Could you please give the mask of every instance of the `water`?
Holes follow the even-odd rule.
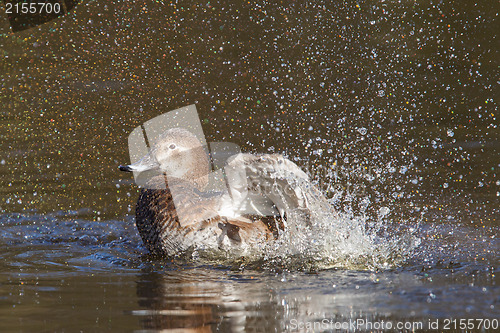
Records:
[[[293,329],[294,322],[321,322],[325,319],[340,323],[352,320],[427,322],[431,318],[497,318],[498,293],[496,267],[491,264],[497,255],[490,250],[499,244],[492,233],[479,232],[472,228],[439,228],[422,230],[423,243],[418,252],[400,267],[384,270],[329,269],[316,271],[256,270],[233,267],[167,261],[149,256],[143,248],[130,218],[102,222],[90,221],[73,216],[25,214],[2,214],[3,245],[2,264],[2,326],[4,330],[49,331],[74,330],[131,330],[187,327],[229,331],[247,330],[262,331]],[[475,238],[473,245],[459,242],[466,235]]]
[[[0,294],[2,331],[140,331],[190,328],[205,331],[332,331],[339,325],[360,319],[379,324],[404,322],[408,325],[427,325],[439,319],[439,330],[462,331],[446,319],[497,319],[500,305],[499,273],[499,141],[497,93],[498,87],[498,4],[427,2],[294,3],[199,3],[190,5],[147,1],[142,3],[82,1],[69,15],[29,30],[9,34],[8,21],[0,21],[0,125],[0,221],[1,229]],[[311,175],[340,216],[336,219],[326,219],[324,232],[311,235],[298,231],[257,261],[169,260],[148,255],[134,227],[134,207],[138,192],[131,178],[118,172],[117,166],[128,162],[127,136],[135,127],[163,113],[195,102],[208,141],[234,142],[247,152],[283,153]],[[362,331],[369,328],[347,326],[345,330]],[[472,331],[481,331],[477,321]]]

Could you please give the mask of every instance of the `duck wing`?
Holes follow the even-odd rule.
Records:
[[[277,215],[283,218],[290,214],[299,212],[305,215],[307,220],[312,215],[313,209],[317,209],[318,205],[325,208],[330,207],[325,197],[311,182],[308,175],[304,172],[293,162],[278,154],[253,155],[249,154],[237,154],[229,159],[225,169],[228,192],[221,200],[222,204],[219,213],[223,216],[238,216],[248,214],[253,214],[265,216]]]

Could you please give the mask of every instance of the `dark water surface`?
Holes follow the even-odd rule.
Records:
[[[84,1],[68,15],[31,29],[14,33],[0,17],[0,247],[0,331],[135,331],[189,329],[196,331],[329,331],[360,319],[378,325],[401,322],[429,327],[431,321],[439,320],[439,330],[445,330],[446,319],[458,319],[448,331],[460,331],[459,319],[484,319],[493,326],[500,313],[499,261],[500,171],[498,2],[451,1],[345,1],[341,2],[228,2]],[[130,176],[118,173],[117,166],[128,162],[127,136],[134,128],[160,114],[195,103],[208,141],[234,142],[248,152],[282,152],[311,174],[339,211],[347,217],[366,219],[366,228],[382,222],[384,233],[376,242],[383,243],[408,232],[420,241],[418,247],[392,249],[403,257],[385,266],[365,253],[355,260],[339,259],[335,269],[316,270],[307,265],[247,267],[161,259],[148,255],[134,226],[134,207],[138,192]],[[343,326],[346,331],[367,331],[367,326]],[[349,254],[366,245],[353,240]],[[471,331],[489,330],[475,321]]]

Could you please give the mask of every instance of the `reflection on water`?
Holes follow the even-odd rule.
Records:
[[[70,14],[33,29],[10,34],[7,22],[0,22],[0,153],[0,220],[1,230],[0,279],[1,329],[8,331],[114,330],[119,331],[188,328],[211,331],[294,331],[293,320],[312,322],[325,318],[341,321],[358,318],[401,320],[437,318],[495,318],[500,305],[498,241],[499,155],[498,107],[495,92],[498,85],[497,4],[464,1],[367,1],[356,3],[279,2],[265,3],[201,2],[188,5],[173,2],[83,1]],[[147,256],[134,227],[133,214],[137,190],[131,179],[122,179],[115,166],[127,160],[127,137],[132,129],[162,113],[196,103],[208,142],[233,142],[248,152],[282,152],[311,174],[346,219],[365,219],[368,230],[378,218],[384,223],[377,233],[398,236],[413,228],[421,243],[414,252],[403,254],[401,264],[388,270],[359,271],[355,269],[302,272],[281,270],[271,264],[263,271],[164,261]]]
[[[379,272],[325,271],[314,274],[296,273],[273,274],[258,272],[233,272],[212,267],[180,267],[174,268],[167,266],[152,273],[147,267],[139,274],[92,274],[66,275],[63,280],[52,277],[33,279],[25,278],[2,280],[3,289],[11,291],[10,302],[4,302],[11,310],[2,314],[2,325],[5,329],[46,330],[76,329],[145,330],[179,329],[196,332],[296,331],[297,323],[312,323],[316,322],[343,323],[362,319],[373,322],[427,322],[429,318],[448,318],[451,314],[457,318],[497,318],[496,309],[498,305],[498,290],[493,287],[486,287],[479,281],[491,279],[491,273],[472,267],[434,267],[416,274],[406,270]],[[72,322],[66,322],[68,317],[73,318]],[[476,301],[479,295],[482,299],[480,303]],[[428,277],[431,273],[435,281]],[[450,284],[450,274],[454,283]],[[394,285],[400,286],[395,291]]]
[[[297,322],[323,322],[342,323],[360,319],[373,321],[413,321],[426,322],[431,318],[496,318],[500,299],[498,268],[494,263],[497,255],[498,241],[495,234],[471,228],[437,228],[421,231],[423,242],[419,252],[400,268],[379,271],[329,270],[310,272],[231,269],[225,266],[204,266],[152,257],[145,252],[131,220],[123,221],[92,222],[61,214],[47,216],[10,214],[0,216],[3,235],[1,245],[3,249],[0,280],[2,293],[0,301],[5,309],[1,316],[2,328],[9,331],[20,328],[29,331],[43,329],[49,331],[67,329],[153,330],[182,328],[197,331],[295,331]],[[475,242],[463,242],[470,237]]]
[[[210,332],[218,330],[229,332],[241,332],[255,329],[259,331],[279,331],[281,327],[281,318],[283,318],[283,306],[272,301],[275,297],[274,292],[265,288],[266,276],[258,273],[254,276],[210,269],[188,269],[184,272],[177,271],[173,274],[146,273],[140,276],[140,280],[137,285],[137,293],[139,300],[139,306],[144,309],[132,311],[132,315],[139,317],[143,327],[147,329],[173,329],[181,327],[201,332]]]

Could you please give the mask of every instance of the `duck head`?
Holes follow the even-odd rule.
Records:
[[[202,145],[195,135],[184,129],[178,128],[174,128],[163,133],[153,145],[149,151],[149,153],[137,162],[129,165],[120,165],[119,170],[127,172],[141,172],[153,170],[166,174],[167,179],[179,179],[190,183],[201,189],[205,188],[208,182],[209,164],[207,155]]]

